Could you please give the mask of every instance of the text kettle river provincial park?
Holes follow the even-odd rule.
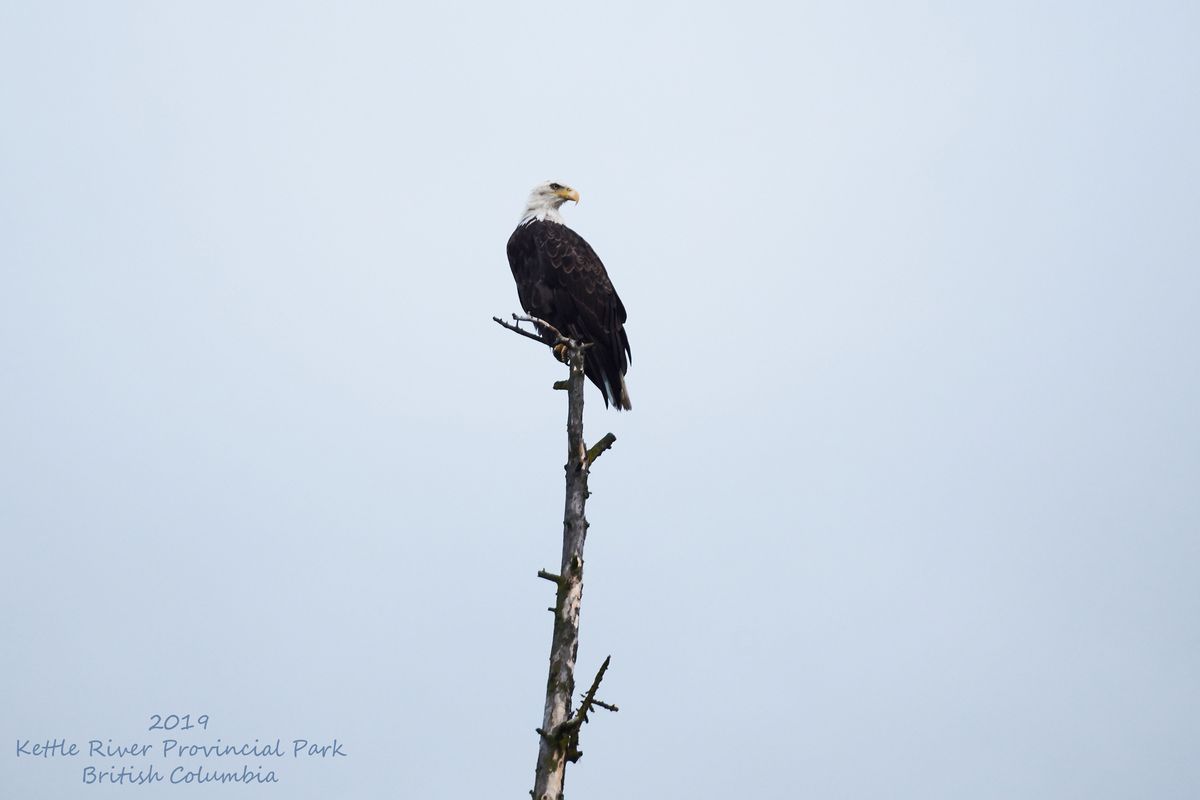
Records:
[[[262,784],[281,783],[285,778],[287,765],[300,761],[340,761],[348,756],[345,743],[337,738],[258,738],[228,741],[218,737],[209,738],[208,715],[153,716],[148,730],[152,738],[134,739],[50,737],[17,739],[15,755],[19,761],[63,762],[71,768],[62,777],[63,782],[90,785],[132,785]]]

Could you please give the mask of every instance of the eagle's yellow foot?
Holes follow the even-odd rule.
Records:
[[[568,348],[566,344],[562,343],[553,345],[552,349],[556,359],[565,364],[569,362],[568,353]]]

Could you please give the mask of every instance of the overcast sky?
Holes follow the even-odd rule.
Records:
[[[139,787],[140,797],[526,797],[532,781],[546,676],[552,588],[534,573],[558,566],[565,409],[551,355],[489,321],[519,308],[503,248],[533,184],[554,179],[581,191],[565,219],[599,251],[629,312],[631,414],[607,411],[589,387],[588,437],[618,436],[593,473],[579,680],[613,654],[602,697],[622,708],[587,725],[568,797],[906,799],[1200,797],[1200,214],[1200,10],[1186,2],[488,4],[0,2],[0,599],[5,607],[0,679],[5,737],[160,742],[151,714],[210,715],[194,742],[339,738],[347,758],[283,763],[279,783],[251,788]],[[148,761],[15,758],[0,758],[0,795],[16,798],[124,797],[129,788],[84,786],[82,769]]]

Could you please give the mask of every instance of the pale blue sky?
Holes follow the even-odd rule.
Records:
[[[524,797],[531,786],[550,632],[549,585],[533,576],[559,554],[564,409],[554,360],[489,321],[518,307],[503,247],[533,183],[559,179],[583,194],[565,217],[602,255],[630,313],[632,414],[607,413],[589,389],[588,438],[619,437],[594,474],[580,669],[587,674],[612,653],[604,695],[623,709],[588,726],[570,798],[1193,798],[1200,795],[1200,373],[1195,347],[1200,339],[1200,13],[1193,3],[488,4],[5,3],[0,3],[0,485],[3,724],[6,737],[144,740],[150,713],[208,713],[221,740],[338,736],[351,754],[342,764],[286,764],[280,785],[239,790],[261,797]],[[78,783],[82,764],[20,761],[0,758],[0,794],[16,798],[122,796]]]

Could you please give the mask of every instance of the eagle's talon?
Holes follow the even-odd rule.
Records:
[[[551,348],[556,359],[562,363],[566,364],[569,363],[568,346],[564,343],[557,343]]]

